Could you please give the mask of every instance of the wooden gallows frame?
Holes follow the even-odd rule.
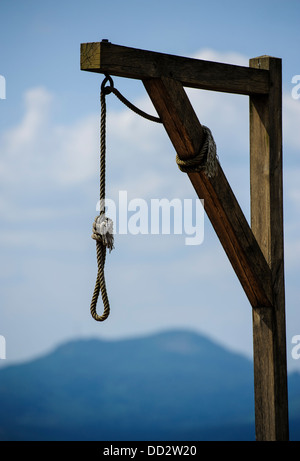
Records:
[[[256,440],[283,441],[289,439],[287,381],[285,307],[283,225],[282,146],[282,92],[281,59],[267,56],[250,59],[249,67],[232,65],[176,56],[115,45],[104,41],[81,44],[81,70],[141,80],[147,91],[180,159],[190,159],[200,150],[203,138],[203,130],[183,87],[189,87],[222,92],[248,95],[250,106],[250,169],[251,229],[243,213],[219,163],[216,176],[208,177],[203,171],[187,173],[199,198],[204,199],[205,210],[252,306],[253,316],[253,338]]]

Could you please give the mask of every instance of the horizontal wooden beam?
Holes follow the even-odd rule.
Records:
[[[183,86],[209,90],[241,94],[267,94],[269,90],[269,74],[267,70],[195,59],[126,47],[112,44],[106,41],[81,44],[81,70],[99,73],[107,73],[111,75],[142,80],[152,78],[170,77],[181,82]]]
[[[212,178],[208,178],[204,172],[187,173],[199,197],[204,200],[205,210],[233,267],[250,302],[253,307],[272,307],[272,296],[271,271],[264,256],[240,207],[219,163],[217,174]],[[151,99],[180,158],[185,159],[193,156],[198,152],[203,134],[201,125],[181,84],[172,78],[144,80],[144,85]]]

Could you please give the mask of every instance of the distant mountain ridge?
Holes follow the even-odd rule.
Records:
[[[253,366],[251,361],[238,354],[226,350],[205,337],[190,331],[176,330],[154,334],[145,337],[112,341],[96,339],[78,339],[62,345],[43,357],[22,364],[10,366],[0,370],[0,440],[7,440],[163,440],[254,440],[254,411]],[[294,374],[291,378],[291,394],[296,416],[300,405],[300,374]],[[300,422],[294,418],[293,434],[295,440],[300,439]]]

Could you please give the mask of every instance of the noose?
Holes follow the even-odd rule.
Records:
[[[106,76],[102,83],[100,96],[101,106],[100,137],[100,214],[94,219],[92,237],[96,242],[96,248],[98,271],[93,295],[90,308],[92,317],[97,321],[103,321],[109,316],[110,310],[110,306],[107,293],[104,271],[106,256],[106,249],[108,248],[110,252],[114,248],[113,227],[113,221],[105,216],[105,198],[106,149],[106,95],[111,92],[110,87],[105,86],[108,80],[112,86],[113,84],[111,77]],[[97,314],[97,304],[100,292],[100,290],[104,308],[102,316]]]
[[[160,118],[147,114],[135,106],[124,97],[114,86],[113,80],[110,76],[106,75],[101,85],[101,91],[100,95],[101,107],[100,138],[100,214],[94,219],[92,237],[96,242],[96,248],[98,271],[90,309],[92,317],[97,321],[104,321],[109,316],[110,310],[110,305],[107,294],[104,270],[107,247],[110,251],[114,248],[113,227],[113,221],[105,216],[105,188],[106,156],[106,96],[112,92],[129,108],[139,115],[154,122],[161,123]],[[102,316],[97,314],[97,304],[100,292],[104,307]],[[109,82],[109,86],[105,85]]]

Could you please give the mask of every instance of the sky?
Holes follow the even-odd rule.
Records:
[[[248,66],[249,58],[266,55],[282,58],[283,73],[284,197],[285,270],[288,370],[300,370],[300,361],[292,357],[293,338],[300,334],[299,288],[300,258],[300,136],[300,104],[296,84],[300,79],[299,30],[300,1],[255,0],[251,2],[186,0],[116,1],[55,1],[49,2],[0,0],[0,73],[6,81],[5,99],[0,99],[0,304],[0,335],[6,339],[6,360],[0,360],[0,366],[29,360],[46,353],[62,343],[74,338],[91,337],[114,339],[140,336],[174,328],[184,328],[204,334],[225,347],[252,358],[252,320],[251,307],[216,236],[208,219],[204,216],[204,239],[200,245],[185,245],[185,235],[115,234],[115,248],[107,257],[105,272],[111,311],[109,318],[103,323],[94,322],[89,311],[97,271],[95,243],[91,236],[99,194],[99,130],[100,110],[99,93],[103,75],[80,71],[80,44],[107,39],[114,44],[207,60]],[[175,160],[175,152],[162,126],[143,119],[132,112],[110,94],[107,99],[107,196],[118,203],[120,191],[125,191],[128,202],[138,199],[149,205],[153,199],[189,199],[195,204],[195,193],[186,175],[178,170]],[[248,97],[200,90],[186,89],[200,122],[212,129],[220,162],[248,221],[250,216],[249,165],[249,116]],[[155,111],[140,81],[115,77],[115,87],[136,105],[155,116]]]

